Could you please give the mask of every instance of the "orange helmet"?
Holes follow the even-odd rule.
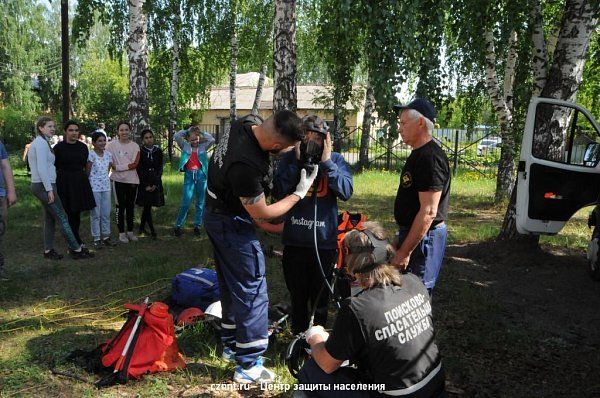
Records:
[[[200,319],[204,319],[205,315],[201,309],[195,307],[191,307],[182,311],[179,315],[177,319],[177,326],[182,326],[189,325],[195,322]]]

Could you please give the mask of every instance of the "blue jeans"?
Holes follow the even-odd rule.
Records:
[[[196,196],[194,227],[199,227],[202,223],[207,181],[207,177],[203,170],[193,170],[185,172],[182,196],[182,200],[175,227],[179,228],[183,227],[186,217],[194,195]]]
[[[106,238],[110,236],[110,224],[111,202],[111,191],[105,191],[101,192],[93,192],[94,198],[97,206],[92,210],[90,215],[91,233],[94,241],[100,240],[102,237]]]
[[[268,305],[267,282],[265,274],[265,259],[252,221],[238,216],[215,214],[208,210],[204,215],[205,230],[212,244],[221,297],[222,312],[221,325],[221,340],[224,346],[236,352],[236,363],[246,368],[251,365],[266,351],[268,344]]]
[[[406,270],[420,277],[430,294],[434,289],[441,267],[444,257],[447,239],[447,225],[444,223],[429,230],[412,253]],[[398,231],[398,236],[399,240],[398,247],[404,242],[409,232],[409,228],[403,228]]]

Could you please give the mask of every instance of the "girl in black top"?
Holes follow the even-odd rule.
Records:
[[[96,205],[86,171],[87,160],[89,152],[87,146],[79,140],[79,124],[71,119],[64,124],[64,140],[58,143],[54,146],[55,164],[57,175],[57,190],[67,216],[69,224],[76,239],[79,244],[83,243],[80,237],[79,232],[81,212],[93,209]]]
[[[139,163],[137,169],[140,183],[136,200],[136,204],[143,207],[139,231],[140,234],[146,234],[145,227],[147,223],[152,238],[156,239],[156,234],[153,223],[151,208],[165,205],[163,188],[161,179],[163,171],[163,152],[158,146],[154,145],[154,138],[151,130],[144,130],[142,133],[142,143]]]

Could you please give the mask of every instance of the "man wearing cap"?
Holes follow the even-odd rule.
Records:
[[[432,135],[437,109],[426,99],[416,99],[406,105],[398,105],[394,107],[398,115],[399,124],[398,129],[404,143],[411,146],[412,150],[402,171],[394,207],[394,214],[398,227],[396,253],[391,263],[401,270],[406,270],[420,277],[431,295],[439,274],[445,251],[447,236],[446,220],[448,208],[451,178],[449,164],[446,154],[433,139]]]

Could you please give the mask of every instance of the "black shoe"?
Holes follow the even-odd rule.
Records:
[[[109,237],[107,237],[103,239],[102,242],[105,246],[107,246],[111,247],[116,245],[116,243],[111,241]]]
[[[183,228],[175,227],[173,232],[176,237],[179,237],[183,235],[183,230],[181,229]]]
[[[138,236],[148,236],[148,234],[146,230],[144,229],[146,228],[140,228],[138,232]]]
[[[44,258],[46,259],[57,260],[61,260],[63,257],[64,256],[58,253],[53,249],[49,250],[51,251],[45,252],[44,253]]]
[[[199,236],[201,236],[201,231],[199,226],[195,226],[197,227],[194,227],[194,235]]]
[[[152,240],[157,240],[157,236],[156,232],[151,232],[150,235]]]
[[[101,240],[94,240],[93,245],[94,249],[99,250],[103,248],[103,244]]]
[[[94,254],[90,252],[87,248],[82,247],[80,251],[78,251],[70,250],[71,257],[76,260],[79,259],[84,259],[93,258]]]

